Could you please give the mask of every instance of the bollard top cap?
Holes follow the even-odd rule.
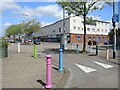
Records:
[[[108,46],[105,47],[108,49]]]
[[[61,49],[59,49],[59,51],[64,51]]]
[[[48,58],[52,57],[52,55],[46,55],[47,59]]]

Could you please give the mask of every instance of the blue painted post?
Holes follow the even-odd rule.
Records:
[[[76,46],[76,54],[78,54],[78,43]]]
[[[92,53],[92,45],[90,45],[90,53]]]
[[[96,43],[96,57],[98,54],[98,43]]]
[[[57,71],[63,71],[62,66],[62,51],[64,50],[60,49],[59,52],[59,70]]]

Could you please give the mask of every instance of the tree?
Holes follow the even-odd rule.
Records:
[[[87,16],[89,12],[91,12],[99,9],[100,11],[104,6],[105,8],[105,6],[101,0],[92,0],[89,2],[73,2],[70,0],[67,1],[69,2],[57,2],[59,5],[67,11],[68,15],[74,14],[76,16],[82,16],[84,20],[83,22],[84,26],[84,35],[83,50],[85,53],[86,49],[86,24],[87,24],[90,19],[91,22],[91,17],[89,20],[88,17]],[[112,4],[109,2],[104,2],[106,3],[110,5]],[[86,20],[88,19],[88,21]]]
[[[40,27],[40,22],[38,22],[35,20],[30,20],[32,21],[28,21],[23,23],[24,27],[23,29],[25,34],[28,36],[31,36],[32,33],[40,32],[41,30],[40,31],[41,25]]]
[[[9,26],[6,30],[6,34],[9,38],[12,34],[14,37],[15,40],[15,36],[19,34],[20,34],[24,33],[22,32],[23,26],[22,24],[16,24],[18,25],[13,25]]]

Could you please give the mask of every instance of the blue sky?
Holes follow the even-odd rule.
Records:
[[[2,15],[1,14],[2,18],[2,27],[0,27],[0,29],[3,28],[3,29],[8,27],[9,25],[21,23],[19,22],[24,21],[32,19],[36,19],[41,22],[42,26],[47,25],[56,21],[62,19],[62,9],[55,3],[57,2],[13,2],[11,3],[3,3],[2,6],[3,11],[1,11]],[[88,16],[94,16],[98,19],[105,21],[111,21],[112,13],[112,7],[108,5],[105,6],[107,7],[104,7],[101,11],[99,10],[92,12],[89,13]],[[1,31],[3,32],[5,30],[1,30],[0,33],[0,37],[2,35]],[[21,14],[25,14],[29,16],[24,16]]]

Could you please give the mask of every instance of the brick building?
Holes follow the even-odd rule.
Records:
[[[73,17],[67,18],[64,20],[64,25],[65,27],[63,31],[63,20],[58,21],[52,24],[42,27],[42,33],[38,32],[35,36],[44,39],[46,38],[51,40],[54,41],[59,41],[57,42],[61,41],[59,39],[61,38],[59,38],[61,34],[67,35],[66,36],[66,41],[69,43],[83,43],[84,30],[83,23],[83,18],[77,16]],[[105,21],[93,20],[96,21],[92,24],[87,24],[86,27],[86,42],[90,41],[88,40],[96,41],[100,43],[102,43],[108,40],[109,40],[108,34],[110,31],[110,23]]]

